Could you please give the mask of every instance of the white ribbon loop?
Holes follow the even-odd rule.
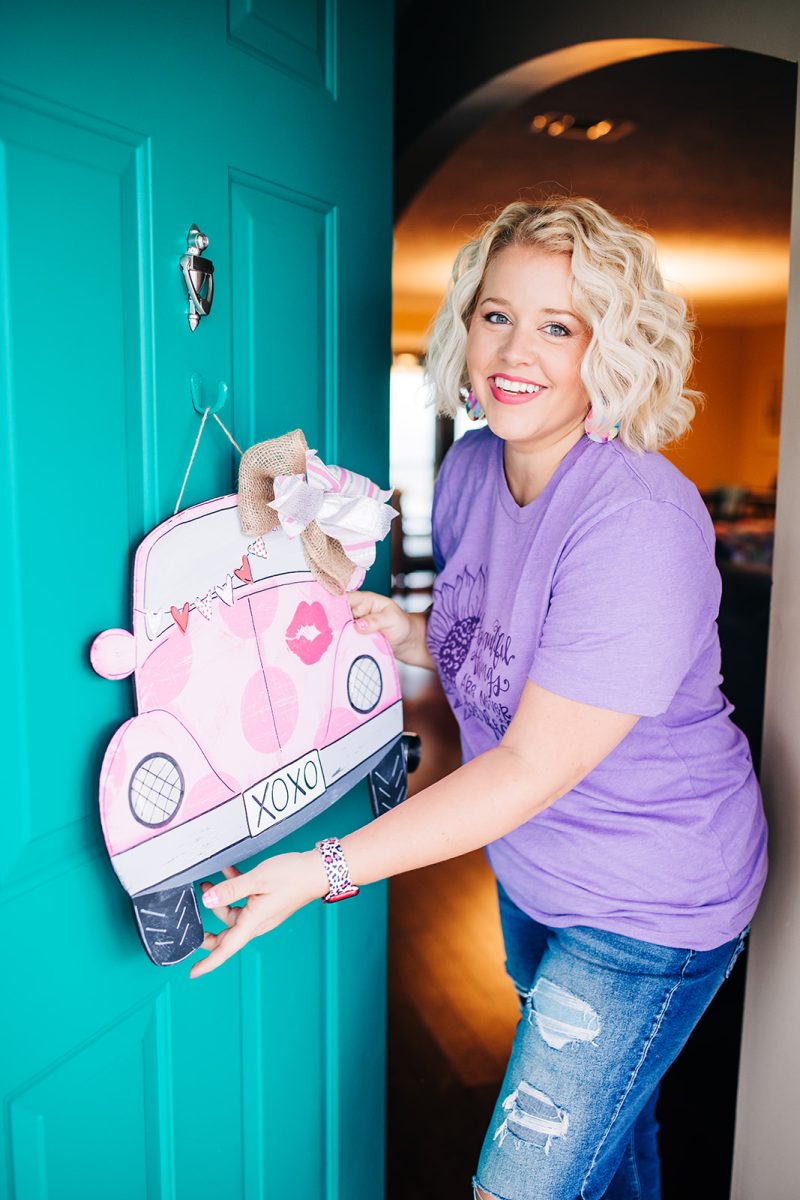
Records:
[[[312,449],[306,455],[306,475],[277,475],[274,480],[274,498],[270,505],[277,513],[282,527],[289,537],[298,537],[312,520],[325,534],[339,541],[348,557],[359,567],[368,568],[375,560],[375,543],[385,537],[397,512],[387,504],[392,494],[391,490],[382,490],[366,477],[337,466],[326,466]]]

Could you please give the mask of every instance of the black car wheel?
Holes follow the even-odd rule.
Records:
[[[420,760],[420,739],[415,733],[404,733],[378,765],[369,774],[368,781],[373,814],[377,817],[402,803],[407,794],[407,775],[415,770]]]
[[[182,887],[168,889],[132,898],[138,932],[148,955],[156,965],[173,965],[185,959],[202,944],[204,932],[193,887],[189,885]]]

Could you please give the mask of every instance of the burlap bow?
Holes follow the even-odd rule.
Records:
[[[396,513],[385,504],[392,492],[379,489],[365,477],[334,466],[328,467],[308,447],[302,430],[295,430],[278,438],[255,445],[246,451],[240,463],[238,504],[242,530],[249,534],[268,534],[281,525],[290,537],[301,536],[306,563],[314,576],[329,592],[339,595],[360,585],[366,568],[374,561],[376,541],[385,536]]]

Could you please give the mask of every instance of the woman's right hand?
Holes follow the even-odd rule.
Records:
[[[361,591],[347,594],[356,628],[360,634],[383,633],[397,659],[406,663],[434,668],[426,643],[426,631],[427,619],[425,613],[406,613],[395,601],[376,593]]]
[[[396,656],[400,657],[398,650],[410,639],[412,632],[412,623],[410,617],[396,602],[379,594],[363,591],[347,594],[356,628],[363,633],[381,632],[386,638]]]

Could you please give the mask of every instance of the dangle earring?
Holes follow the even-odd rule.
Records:
[[[603,444],[607,443],[617,437],[620,429],[619,423],[615,424],[607,434],[599,434],[594,431],[594,421],[592,408],[590,407],[584,422],[584,426],[586,434],[592,441]]]
[[[462,388],[460,394],[464,404],[467,416],[472,422],[477,422],[485,418],[485,413],[480,403],[475,396],[472,389]]]

